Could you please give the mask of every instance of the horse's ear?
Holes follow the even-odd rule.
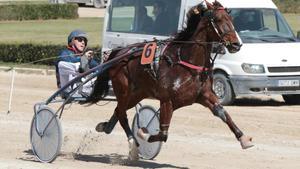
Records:
[[[199,9],[200,7],[201,11],[205,11],[209,9],[208,8],[206,0],[203,0],[199,5]]]
[[[214,8],[223,8],[223,6],[219,1],[215,0],[216,1],[212,4],[216,7]]]
[[[198,14],[203,11],[206,11],[208,8],[206,2],[206,0],[203,0],[203,1],[198,4],[198,5],[194,7],[193,12],[194,10],[194,14]]]

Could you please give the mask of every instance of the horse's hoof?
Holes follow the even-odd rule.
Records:
[[[148,140],[150,136],[150,135],[147,129],[143,127],[139,129],[138,128],[137,136],[140,138],[145,141],[149,141]]]
[[[128,140],[129,146],[129,155],[128,159],[131,161],[135,161],[139,160],[138,149],[138,148],[133,138],[132,138]]]
[[[104,132],[105,130],[105,128],[107,124],[107,122],[101,122],[100,124],[99,122],[95,128],[96,131],[99,132]]]
[[[242,149],[246,149],[250,148],[254,146],[252,142],[252,137],[246,136],[244,135],[239,138],[239,139]]]

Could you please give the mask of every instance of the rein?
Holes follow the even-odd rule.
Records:
[[[209,23],[212,27],[219,38],[221,40],[218,42],[206,42],[197,40],[187,41],[172,41],[175,43],[195,44],[201,45],[206,44],[220,44],[224,46],[228,45],[229,42],[223,40],[223,37],[227,34],[228,34],[233,31],[232,30],[221,33],[220,32],[217,25],[216,24],[213,17],[210,15],[208,15]],[[208,67],[194,65],[192,64],[181,60],[180,55],[181,57],[180,50],[178,50],[178,54],[177,55],[179,59],[179,60],[178,64],[182,65],[191,69],[195,70],[199,73],[207,72],[211,70],[214,65],[215,60],[219,52],[216,52],[214,57],[209,57],[211,62],[210,61],[210,65],[209,69]],[[225,8],[221,7],[218,8],[214,10],[225,10]]]
[[[54,57],[45,58],[37,60],[32,61],[30,62],[22,63],[17,65],[18,67],[23,66],[24,66],[37,63],[50,60],[54,60],[58,58],[58,56],[54,56]],[[83,53],[78,53],[78,54],[62,55],[61,57],[77,56],[85,54]],[[10,67],[4,71],[12,71],[10,70],[14,69],[15,66],[12,66]],[[96,51],[92,53],[95,54],[97,54],[102,52]]]

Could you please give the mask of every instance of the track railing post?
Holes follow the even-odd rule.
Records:
[[[14,82],[15,74],[15,70],[13,67],[11,71],[12,71],[11,75],[12,73],[11,79],[10,92],[8,104],[8,110],[7,114],[9,114],[11,112],[12,98],[13,94]]]

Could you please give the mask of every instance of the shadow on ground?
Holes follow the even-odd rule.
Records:
[[[242,98],[240,99],[236,99],[234,103],[233,102],[232,106],[286,106],[287,104],[283,101],[276,100],[274,99],[270,99],[264,100],[257,98]]]
[[[97,162],[115,165],[120,165],[133,167],[142,168],[168,168],[189,169],[186,167],[182,167],[169,164],[163,164],[157,163],[151,160],[145,161],[146,160],[141,160],[134,162],[127,160],[127,156],[116,154],[109,154],[89,155],[76,154],[73,159],[88,162]]]
[[[175,166],[175,165],[168,164],[164,164],[156,163],[155,161],[151,160],[141,160],[133,162],[128,160],[128,156],[120,155],[115,153],[111,154],[88,155],[87,155],[71,153],[60,153],[59,158],[67,159],[71,158],[75,160],[87,162],[95,162],[116,165],[126,166],[140,168],[165,168],[184,169],[188,169],[188,167]],[[38,162],[40,162],[39,161],[35,159],[33,152],[31,149],[27,149],[29,150],[22,151],[28,156],[26,157],[22,157],[18,159],[25,161]]]

